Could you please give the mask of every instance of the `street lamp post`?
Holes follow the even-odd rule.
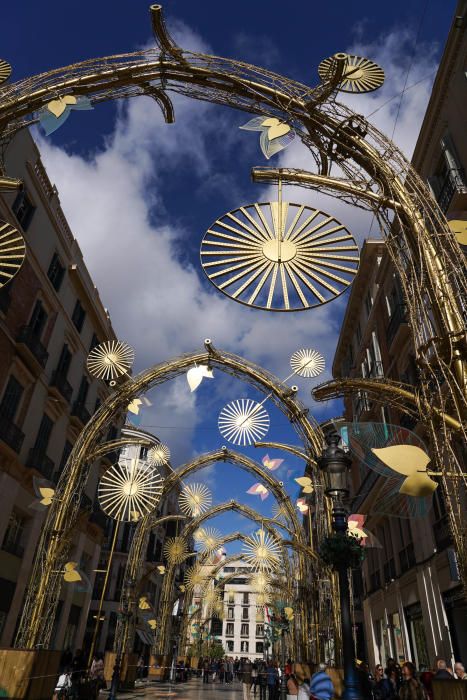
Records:
[[[345,506],[345,499],[349,496],[348,479],[348,472],[352,461],[338,445],[341,437],[336,433],[332,433],[325,437],[327,445],[318,461],[318,465],[324,474],[326,485],[326,494],[332,498],[332,522],[334,531],[338,534],[346,535],[347,531],[347,510]],[[340,598],[342,648],[345,689],[341,700],[361,700],[361,695],[359,682],[355,667],[355,659],[350,606],[350,594],[348,576],[348,562],[344,560],[336,566],[338,574]]]

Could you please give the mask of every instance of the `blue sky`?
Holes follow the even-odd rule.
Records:
[[[319,419],[340,413],[340,403],[313,404],[309,394],[314,382],[328,378],[347,295],[323,308],[297,314],[272,314],[248,309],[219,295],[200,270],[198,251],[203,233],[216,218],[239,205],[275,197],[271,191],[250,182],[250,167],[266,163],[259,149],[258,135],[237,129],[250,117],[241,112],[175,97],[176,124],[165,126],[155,104],[147,98],[98,106],[93,112],[75,112],[61,129],[47,139],[36,131],[44,161],[59,191],[62,205],[120,338],[136,348],[135,371],[183,352],[198,349],[205,337],[211,337],[216,345],[260,363],[280,377],[288,376],[290,354],[301,347],[314,347],[326,357],[327,370],[317,381],[299,380],[300,397]],[[380,3],[371,2],[289,3],[270,1],[223,3],[171,0],[163,6],[168,26],[182,47],[240,59],[261,65],[311,85],[317,82],[316,68],[322,59],[338,51],[352,51],[376,60],[386,71],[386,83],[378,93],[352,97],[346,101],[364,116],[378,110],[372,118],[385,133],[392,133],[409,65],[408,86],[419,83],[404,94],[394,138],[409,156],[413,149],[455,3],[409,0]],[[87,58],[134,50],[152,44],[147,2],[139,0],[66,3],[50,0],[44,3],[9,3],[2,15],[7,30],[2,39],[2,56],[13,64],[13,80]],[[242,397],[263,398],[240,382],[217,372],[214,380],[205,380],[196,393],[191,394],[183,377],[150,393],[153,406],[144,410],[141,423],[170,445],[175,466],[201,452],[213,450],[225,443],[217,431],[217,416],[224,403]],[[228,466],[219,465],[194,477],[212,487],[214,503],[235,497],[270,515],[272,496],[263,502],[244,493],[256,480]],[[370,218],[340,202],[296,188],[285,193],[291,200],[319,206],[347,224],[360,243],[370,232]],[[296,143],[270,161],[273,165],[312,168],[310,158],[302,146]],[[285,417],[268,402],[271,421],[270,440],[298,442]],[[293,479],[302,467],[298,459],[287,458],[277,475],[296,494]],[[228,532],[246,521],[238,516],[224,516],[211,523]],[[250,447],[244,451],[259,461],[264,453]]]

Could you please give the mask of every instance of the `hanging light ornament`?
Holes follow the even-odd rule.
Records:
[[[211,506],[212,500],[212,496],[210,491],[204,484],[196,483],[184,487],[179,497],[179,504],[182,512],[193,517],[197,517]]]
[[[171,455],[170,450],[168,446],[162,443],[159,443],[148,450],[146,461],[153,466],[162,466],[168,464]]]
[[[251,399],[239,399],[231,402],[225,406],[219,414],[218,425],[220,433],[225,439],[234,444],[245,446],[261,439],[266,435],[269,429],[270,420],[267,411],[263,408],[261,404],[256,402]]]
[[[379,88],[383,85],[385,77],[383,69],[377,64],[369,59],[354,55],[338,53],[335,58],[346,58],[346,63],[342,78],[337,89],[342,92],[353,93],[364,93],[373,91]],[[323,82],[329,79],[332,75],[334,71],[335,57],[331,56],[320,63],[318,67],[318,74]]]
[[[244,547],[243,551],[245,560],[257,571],[275,571],[279,566],[280,547],[276,540],[262,528],[255,534],[246,538],[244,543]]]
[[[110,517],[120,521],[135,522],[141,517],[154,510],[161,497],[163,489],[163,479],[157,470],[134,459],[127,462],[119,462],[106,471],[99,482],[98,491],[98,500],[103,511]]]
[[[90,373],[95,377],[115,384],[116,379],[128,373],[134,361],[134,350],[124,342],[113,340],[101,344],[97,346],[89,353],[87,361],[87,367]]]
[[[187,551],[187,542],[182,536],[175,536],[177,537],[168,538],[164,545],[163,552],[168,561],[170,566],[174,566],[182,563],[186,559]]]

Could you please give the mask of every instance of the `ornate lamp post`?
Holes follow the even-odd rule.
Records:
[[[346,535],[347,531],[347,511],[345,505],[345,499],[349,496],[348,479],[348,472],[352,461],[338,445],[340,438],[337,433],[331,433],[326,438],[327,446],[318,460],[318,465],[324,474],[326,485],[326,493],[332,500],[332,521],[335,534]],[[342,696],[343,700],[360,700],[361,696],[358,678],[355,669],[355,661],[350,606],[350,594],[348,578],[348,562],[344,557],[334,566],[338,571],[340,599],[342,646],[345,690]]]

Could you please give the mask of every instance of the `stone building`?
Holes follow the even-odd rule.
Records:
[[[56,482],[80,431],[110,391],[106,385],[90,376],[85,366],[88,352],[99,342],[116,338],[110,320],[84,262],[82,254],[63,213],[56,188],[50,182],[33,139],[27,130],[23,130],[7,148],[6,158],[8,173],[25,181],[23,192],[0,194],[0,219],[10,222],[25,236],[27,255],[22,268],[12,282],[0,290],[0,644],[7,647],[13,643],[23,600],[46,509],[36,510],[38,500],[34,492],[34,479],[46,479],[52,483]],[[100,470],[109,460],[94,465],[81,504],[81,516],[73,537],[72,557],[91,578],[99,558],[102,530],[89,520]],[[91,592],[77,592],[75,585],[64,584],[53,632],[53,648],[78,647],[82,642]],[[119,421],[109,431],[109,439],[118,435]]]

